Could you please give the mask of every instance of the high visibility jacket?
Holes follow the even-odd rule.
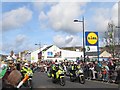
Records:
[[[30,68],[22,67],[21,71],[24,75],[24,76],[29,73],[33,74],[32,70]]]
[[[56,66],[54,65],[52,65],[52,70],[56,71]]]
[[[81,68],[80,65],[77,65],[77,69],[80,69]]]
[[[72,70],[75,70],[75,66],[73,64],[72,66]]]

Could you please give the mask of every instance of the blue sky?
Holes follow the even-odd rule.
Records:
[[[2,41],[0,45],[2,45],[1,51],[5,52],[3,53],[8,53],[12,50],[13,50],[17,53],[20,51],[27,50],[25,49],[33,50],[37,48],[39,46],[35,46],[35,43],[37,43],[41,42],[42,45],[46,44],[49,45],[54,44],[60,47],[77,46],[82,46],[82,25],[79,23],[75,23],[74,24],[73,19],[80,19],[83,15],[85,18],[85,30],[88,31],[97,31],[99,32],[100,42],[100,46],[104,46],[103,39],[103,34],[105,31],[107,26],[106,26],[110,18],[114,17],[115,16],[111,13],[114,12],[114,8],[112,7],[116,7],[116,2],[88,2],[80,3],[82,2],[67,3],[59,2],[55,3],[47,2],[2,2]]]

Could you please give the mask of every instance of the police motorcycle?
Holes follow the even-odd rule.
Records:
[[[62,86],[66,85],[65,84],[65,75],[64,77],[65,73],[64,70],[59,66],[57,66],[57,70],[58,69],[55,73],[48,72],[48,77],[51,78],[52,78],[52,82],[54,83],[58,83],[57,82]]]
[[[72,72],[70,72],[70,81],[73,82],[77,80],[79,80],[79,83],[84,84],[85,83],[85,79],[84,75],[83,70],[84,69],[80,68],[76,70],[72,70]]]
[[[76,75],[79,79],[79,82],[82,84],[86,83],[85,82],[85,78],[82,67],[81,69],[77,70]]]
[[[23,75],[23,80],[22,78],[23,83],[23,87],[24,86],[28,88],[32,88],[33,87],[32,83],[33,71],[29,68],[28,67],[26,73],[25,70],[21,73],[25,73]],[[25,64],[25,66],[28,66],[28,64]]]

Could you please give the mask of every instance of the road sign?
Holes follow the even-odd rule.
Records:
[[[88,51],[90,51],[90,47],[88,45],[87,50]]]
[[[86,42],[86,46],[98,46],[98,32],[85,32]]]
[[[86,52],[97,52],[97,46],[85,46]]]

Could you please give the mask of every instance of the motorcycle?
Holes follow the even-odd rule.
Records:
[[[29,78],[28,79],[25,83],[26,87],[31,88],[33,87],[32,83],[32,79],[33,75],[32,73],[28,73]]]
[[[29,67],[27,72],[25,71],[21,71],[22,76],[22,80],[19,84],[18,87],[22,88],[21,87],[23,86],[27,88],[32,88],[32,82],[33,72]]]
[[[32,79],[33,73],[27,73],[20,83],[18,84],[17,88],[22,88],[20,87],[24,86],[28,88],[32,89],[32,85],[33,87],[32,83]]]
[[[70,73],[70,81],[75,82],[73,81],[79,80],[79,83],[84,84],[85,83],[85,79],[84,74],[82,69],[78,69],[80,70],[73,71],[76,73]]]
[[[55,73],[57,74],[55,76],[52,72],[51,78],[52,76],[52,82],[54,83],[59,82],[60,85],[63,86],[65,85],[65,80],[64,71],[63,70],[59,70]]]

